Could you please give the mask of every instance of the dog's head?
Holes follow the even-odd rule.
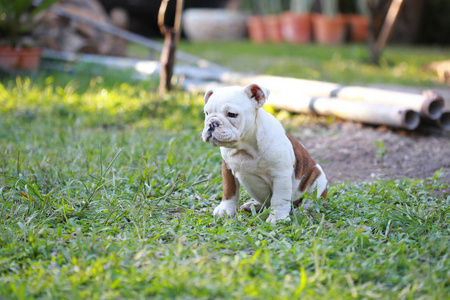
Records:
[[[210,143],[214,146],[218,146],[234,148],[241,139],[248,133],[256,128],[256,115],[258,110],[263,106],[269,95],[268,90],[256,84],[251,84],[244,87],[231,87],[219,88],[206,92],[204,98],[205,126],[202,135],[203,140]]]

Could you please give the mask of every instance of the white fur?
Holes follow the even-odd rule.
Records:
[[[221,155],[234,175],[252,198],[259,203],[272,206],[272,211],[267,221],[272,223],[288,218],[290,213],[293,199],[299,196],[298,187],[300,180],[296,179],[294,169],[295,157],[292,145],[287,137],[281,123],[261,107],[263,103],[258,102],[248,96],[248,85],[246,88],[238,87],[229,87],[216,89],[207,93],[205,97],[205,128],[202,134],[203,139],[215,146],[220,146]],[[224,200],[214,211],[214,215],[220,216],[227,215],[234,215],[238,206],[239,192],[231,199]],[[326,177],[321,175],[313,185],[321,194],[326,185]],[[219,124],[212,134],[208,130],[212,122]],[[229,112],[239,115],[235,119],[228,116]],[[262,87],[267,100],[269,92]]]
[[[221,202],[214,210],[213,215],[216,216],[222,217],[226,215],[231,216],[235,216],[237,209],[238,211],[239,193],[240,184],[237,180],[235,181],[236,185],[236,194],[230,199],[225,200],[227,201],[221,201]]]

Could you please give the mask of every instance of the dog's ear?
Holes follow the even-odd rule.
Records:
[[[262,107],[268,98],[269,94],[270,94],[269,90],[254,83],[250,84],[245,87],[245,92],[249,98],[255,100],[256,108],[258,108]]]
[[[206,92],[204,96],[204,104],[206,105],[210,97],[213,93],[213,90],[210,90]]]

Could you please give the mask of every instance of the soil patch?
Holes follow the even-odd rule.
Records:
[[[350,122],[334,123],[328,126],[323,121],[311,125],[299,127],[295,130],[290,130],[292,134],[304,144],[315,160],[321,164],[324,169],[330,183],[372,181],[378,179],[395,179],[407,177],[421,179],[432,177],[437,170],[442,170],[441,181],[450,184],[450,133],[431,128],[424,128],[415,132],[411,132],[400,130],[395,130],[384,127],[373,127]]]

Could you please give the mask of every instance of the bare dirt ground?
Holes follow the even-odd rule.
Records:
[[[450,183],[450,132],[444,132],[430,127],[422,128],[413,132],[382,127],[376,127],[348,122],[333,122],[330,126],[323,122],[319,122],[314,124],[298,127],[291,133],[305,145],[315,160],[321,164],[324,169],[330,183],[372,181],[376,179],[395,179],[407,177],[412,178],[428,178],[433,176],[435,172],[442,169],[443,173],[441,178],[442,182]]]
[[[314,159],[323,166],[328,179],[331,183],[342,182],[351,182],[372,181],[376,179],[396,179],[404,177],[422,179],[432,177],[437,171],[442,169],[441,181],[450,184],[450,132],[445,132],[435,127],[422,125],[415,131],[400,130],[384,127],[378,127],[343,121],[333,122],[329,126],[324,120],[309,123],[305,126],[294,126],[292,132],[310,151]],[[392,85],[381,85],[372,87],[404,92],[415,92],[420,93],[423,89]],[[450,109],[450,87],[442,86],[432,88],[445,99],[447,109]]]

